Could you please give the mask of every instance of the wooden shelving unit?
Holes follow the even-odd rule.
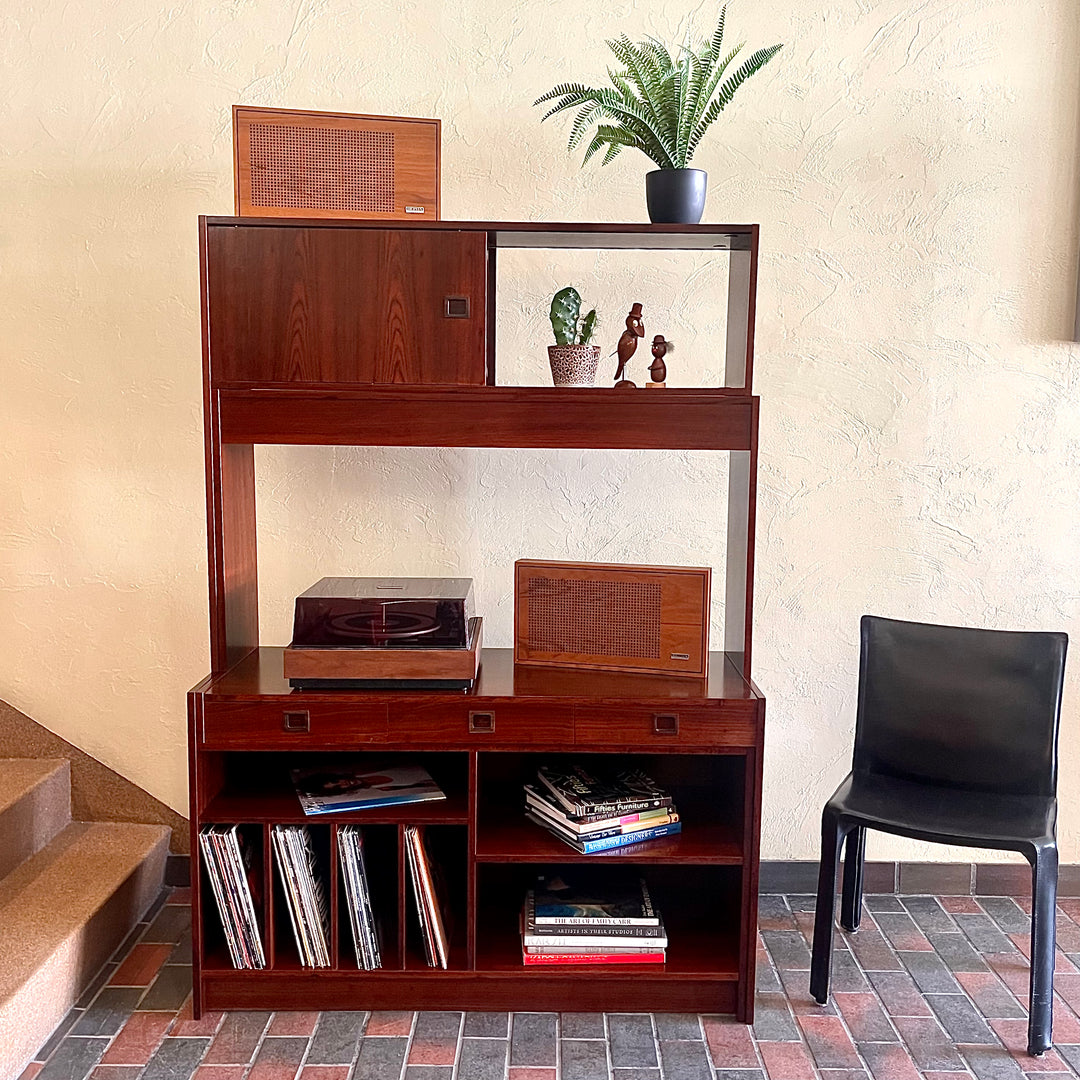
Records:
[[[750,679],[758,399],[751,394],[758,227],[459,222],[341,222],[203,217],[200,221],[212,673],[188,694],[192,851],[204,824],[241,824],[256,854],[267,970],[233,970],[203,869],[193,875],[194,1009],[387,1008],[649,1010],[731,1012],[747,1023],[753,1018],[764,699]],[[484,649],[480,678],[470,692],[292,692],[282,673],[282,650],[258,641],[254,446],[258,444],[704,449],[729,453],[724,639],[706,681],[514,666],[509,649]],[[728,313],[722,390],[621,391],[499,387],[493,346],[497,252],[506,247],[720,250],[729,253]],[[422,762],[448,794],[447,801],[306,820],[329,868],[332,968],[301,968],[271,858],[271,825],[305,820],[289,781],[288,769],[344,753]],[[667,925],[671,944],[665,965],[526,969],[521,962],[518,916],[524,892],[540,868],[585,862],[641,867]],[[521,786],[542,759],[595,756],[640,764],[673,790],[685,827],[678,836],[597,856],[581,856],[523,818]],[[445,872],[452,919],[449,971],[425,966],[401,837],[407,824],[424,824],[429,851]],[[375,907],[382,924],[384,968],[370,973],[356,969],[335,853],[338,826],[362,822]],[[446,297],[468,295],[473,318],[451,328],[440,315]],[[492,730],[476,733],[469,722],[477,711],[494,715]]]

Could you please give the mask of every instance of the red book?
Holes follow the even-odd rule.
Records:
[[[655,952],[614,954],[615,953],[549,953],[543,954],[523,953],[523,965],[528,966],[618,964],[649,964],[664,963],[666,958],[664,950]]]

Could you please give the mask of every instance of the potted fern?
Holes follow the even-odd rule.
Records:
[[[667,47],[653,38],[634,44],[624,34],[607,44],[622,66],[608,72],[612,86],[595,89],[580,83],[561,83],[535,101],[534,105],[556,102],[542,120],[568,109],[578,109],[567,145],[572,152],[592,130],[582,165],[602,149],[605,166],[626,147],[641,149],[659,168],[646,174],[646,195],[651,222],[698,223],[703,216],[707,177],[703,171],[688,166],[704,134],[719,117],[741,85],[764,66],[783,47],[779,44],[757,50],[734,69],[732,65],[744,46],[740,43],[721,58],[727,4],[723,5],[714,34],[694,50],[688,42],[678,47],[675,58]]]

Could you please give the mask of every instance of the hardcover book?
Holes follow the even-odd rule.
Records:
[[[535,923],[537,927],[550,926],[558,927],[572,925],[659,926],[661,920],[654,908],[644,879],[622,879],[618,875],[566,874],[540,875],[532,894]]]
[[[564,768],[542,764],[538,771],[538,779],[569,815],[576,817],[595,814],[621,814],[670,806],[673,798],[641,770],[625,770],[608,777],[602,777],[577,764]]]
[[[595,838],[589,837],[579,838],[559,828],[554,822],[526,809],[526,817],[547,830],[578,852],[584,854],[592,854],[612,849],[636,844],[663,837],[680,833],[682,829],[681,821],[675,821],[634,831]]]
[[[369,809],[407,803],[445,799],[445,795],[425,769],[415,765],[395,765],[380,769],[367,767],[345,768],[313,768],[293,770],[291,774],[304,814],[311,815]]]
[[[523,913],[523,939],[525,946],[550,947],[562,944],[565,938],[578,946],[584,938],[597,945],[630,947],[645,944],[656,946],[656,941],[666,938],[666,931],[659,917],[652,923],[583,923],[541,924],[536,921],[536,893],[531,889],[526,895]]]
[[[579,836],[598,834],[610,829],[634,825],[661,824],[671,819],[674,807],[666,807],[621,814],[599,814],[587,815],[582,818],[572,817],[555,801],[554,797],[532,785],[525,785],[526,804],[532,809],[550,817],[565,828]]]

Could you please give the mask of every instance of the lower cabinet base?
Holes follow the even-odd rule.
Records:
[[[288,973],[204,972],[201,1011],[254,1010],[422,1010],[603,1012],[620,1011],[737,1013],[738,984],[736,980],[653,976],[641,972],[628,978],[625,970],[617,978],[591,968],[561,975],[531,974],[428,972],[416,976],[406,972],[353,973],[349,972]],[[737,1016],[748,1023],[753,1017]]]

